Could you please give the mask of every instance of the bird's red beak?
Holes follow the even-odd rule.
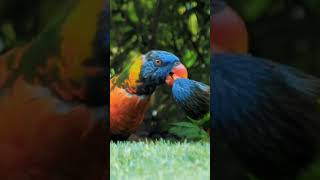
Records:
[[[175,65],[168,76],[167,76],[166,80],[166,84],[169,84],[167,85],[172,86],[175,80],[175,79],[180,78],[188,78],[188,72],[185,66],[181,63],[180,63],[176,65]]]

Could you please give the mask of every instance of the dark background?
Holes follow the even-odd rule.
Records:
[[[319,77],[320,75],[320,21],[320,1],[316,0],[228,0],[227,2],[231,7],[237,11],[240,16],[244,19],[248,30],[249,38],[249,51],[255,56],[268,58],[278,62],[291,65]]]

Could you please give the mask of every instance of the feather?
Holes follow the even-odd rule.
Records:
[[[128,135],[135,131],[139,126],[142,122],[145,114],[149,106],[150,96],[142,95],[131,94],[124,89],[119,87],[115,86],[111,80],[110,83],[110,87],[111,91],[110,92],[110,133],[113,135]]]
[[[99,114],[92,115],[91,109],[82,104],[69,104],[62,101],[53,96],[48,89],[40,86],[33,86],[29,84],[20,76],[14,83],[12,88],[3,93],[0,99],[0,112],[1,116],[0,127],[0,179],[53,179],[81,179],[85,180],[90,179],[100,179],[106,175],[107,165],[106,161],[107,157],[106,145],[105,113],[99,116],[104,118],[93,119]]]
[[[176,79],[173,85],[172,90],[173,97],[178,106],[182,108],[182,109],[187,115],[193,119],[200,119],[209,112],[210,96],[210,87],[200,82],[183,78],[179,78],[177,79]]]
[[[251,171],[260,177],[285,177],[290,174],[293,177],[300,172],[310,164],[316,155],[317,147],[317,143],[319,139],[319,119],[320,115],[316,105],[316,100],[320,94],[320,81],[316,78],[305,74],[295,69],[266,60],[245,55],[231,54],[216,54],[212,57],[211,66],[211,80],[212,90],[211,112],[213,116],[212,126],[213,138],[221,138],[238,156]]]

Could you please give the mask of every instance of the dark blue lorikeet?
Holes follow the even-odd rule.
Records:
[[[230,151],[238,163],[248,171],[260,179],[294,179],[315,160],[318,151],[320,127],[319,125],[320,119],[319,106],[317,100],[320,96],[320,80],[312,76],[303,73],[293,68],[275,63],[267,60],[246,55],[234,54],[214,54],[211,61],[211,112],[213,119],[211,122],[212,132],[214,164],[218,167],[214,171],[218,174],[221,169],[219,167],[226,156],[221,157],[223,152]],[[215,179],[224,178],[225,174]]]

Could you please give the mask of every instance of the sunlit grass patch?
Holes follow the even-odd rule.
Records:
[[[112,180],[121,179],[131,179],[135,180],[154,179],[156,180],[161,179],[165,180],[170,179],[178,179],[189,180],[199,179],[203,180],[210,179],[210,147],[209,143],[199,142],[171,142],[160,140],[162,141],[150,142],[132,142],[110,143],[110,172]]]

